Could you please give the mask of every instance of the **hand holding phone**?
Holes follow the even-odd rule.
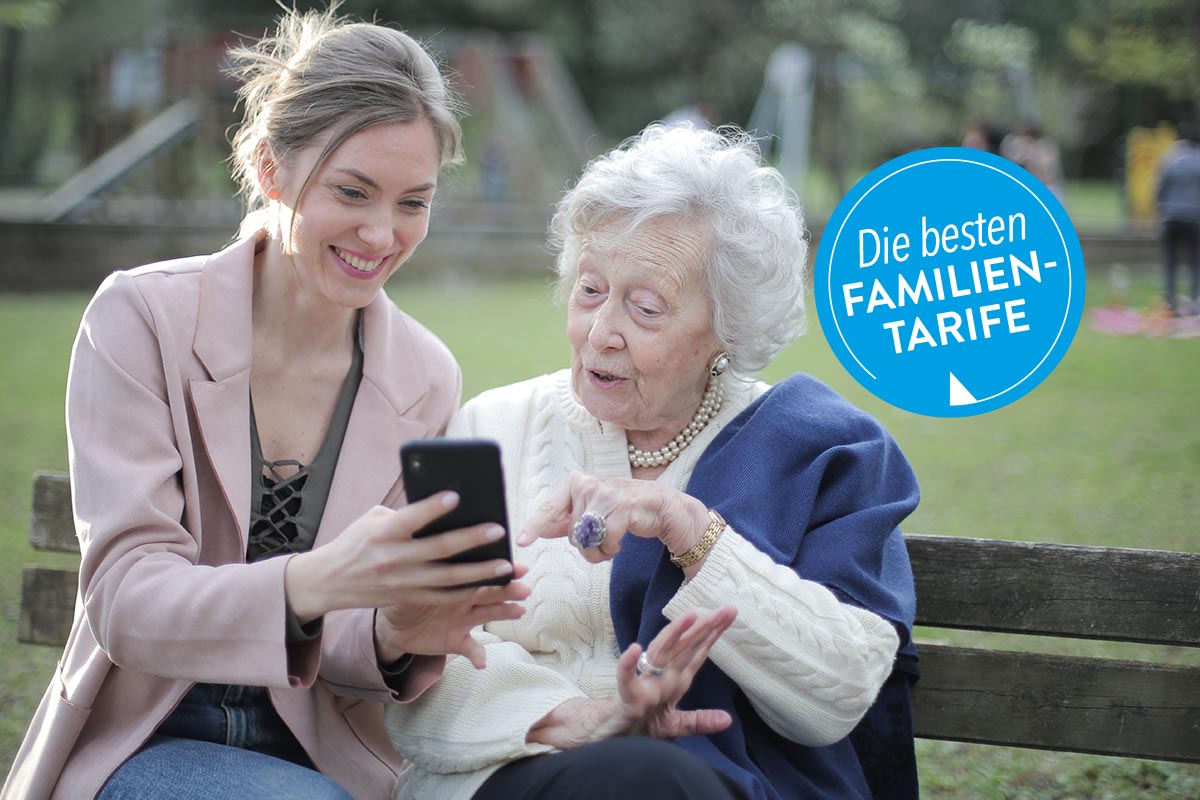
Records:
[[[495,542],[458,553],[444,560],[454,563],[468,563],[502,559],[512,562],[512,557],[499,448],[495,442],[482,439],[433,439],[410,441],[401,447],[401,461],[405,490],[409,502],[415,502],[441,491],[452,490],[459,495],[460,501],[455,508],[413,534],[414,538],[434,535],[487,522],[500,524],[507,534]],[[513,579],[511,574],[468,585],[474,586],[507,584]]]

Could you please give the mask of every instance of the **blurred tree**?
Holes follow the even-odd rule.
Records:
[[[813,160],[836,176],[842,190],[856,171],[909,148],[958,142],[966,118],[979,113],[1007,126],[1024,116],[1036,116],[1068,148],[1091,137],[1111,138],[1115,86],[1134,82],[1179,94],[1197,91],[1200,1],[1186,0],[661,0],[650,5],[639,0],[438,0],[344,0],[343,13],[393,23],[431,38],[434,47],[452,48],[458,34],[484,30],[508,37],[536,31],[557,46],[608,142],[617,141],[683,105],[703,105],[714,123],[748,123],[770,53],[783,42],[798,42],[814,53],[816,84]],[[93,74],[113,51],[182,38],[184,29],[260,34],[280,11],[273,3],[223,0],[0,0],[0,27],[11,9],[56,8],[55,26],[25,31],[19,49],[7,44],[4,52],[14,90],[3,92],[3,117],[12,134],[0,144],[0,159],[10,166],[33,163],[48,142],[61,142],[80,114],[95,119],[95,100],[80,88],[80,75]],[[1094,106],[1107,125],[1090,124],[1086,111]],[[294,0],[298,8],[323,7],[325,0]],[[1150,31],[1155,38],[1134,40],[1132,30]]]
[[[7,119],[9,135],[0,152],[0,164],[7,168],[7,174],[28,181],[36,177],[35,166],[48,146],[74,143],[77,119],[95,103],[86,80],[103,60],[119,48],[144,46],[161,37],[174,18],[173,10],[180,0],[49,0],[53,8],[46,24],[24,28],[19,59],[19,78],[9,96]],[[6,5],[39,5],[35,4],[0,1]]]
[[[0,29],[3,41],[3,51],[0,62],[0,175],[5,172],[4,158],[12,119],[13,101],[17,90],[23,34],[26,29],[50,26],[56,19],[62,0],[0,0]]]
[[[535,31],[546,35],[560,50],[588,105],[609,139],[620,139],[687,103],[699,101],[714,109],[720,120],[745,120],[751,110],[772,43],[754,28],[754,4],[733,3],[728,0],[662,0],[651,5],[637,0],[579,0],[571,4],[545,0],[446,0],[435,5],[419,0],[394,0],[376,5],[380,16],[413,28],[485,29],[507,34]]]
[[[1071,23],[1066,38],[1070,50],[1100,81],[1116,86],[1141,86],[1161,90],[1170,98],[1190,107],[1189,113],[1194,116],[1200,115],[1200,4],[1193,0],[1086,0],[1083,14]]]
[[[868,166],[912,148],[960,142],[965,120],[972,115],[999,117],[1007,125],[1022,117],[1036,118],[1038,106],[1055,107],[1064,101],[1056,97],[1050,103],[1040,95],[1063,86],[1054,75],[1065,68],[1061,32],[1077,12],[1081,0],[899,0],[760,0],[762,28],[809,46],[818,58],[818,109],[815,147],[817,159],[830,167],[839,193],[845,190],[847,165]]]
[[[850,152],[861,131],[851,123],[852,98],[847,97],[848,84],[862,85],[863,78],[882,80],[897,88],[896,95],[908,101],[911,72],[909,40],[896,24],[903,14],[903,4],[897,0],[762,0],[759,24],[783,41],[796,41],[813,53],[814,61],[816,114],[812,139],[813,161],[824,165],[831,172],[836,194],[841,196],[848,187]],[[902,121],[907,103],[897,103],[889,121],[880,120],[881,126]]]

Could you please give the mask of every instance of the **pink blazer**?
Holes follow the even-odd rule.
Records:
[[[284,557],[245,565],[251,490],[249,427],[253,255],[262,238],[249,238],[214,255],[155,264],[109,276],[86,310],[72,355],[67,396],[67,424],[75,522],[83,552],[74,628],[0,795],[1,800],[93,797],[111,773],[149,738],[195,681],[267,686],[278,711],[319,769],[359,798],[390,798],[402,758],[389,745],[382,720],[384,703],[412,700],[439,677],[445,658],[418,658],[408,672],[404,692],[390,693],[376,667],[370,609],[330,613],[318,640],[293,646],[285,643]],[[364,370],[315,546],[320,547],[375,504],[394,502],[400,492],[399,447],[406,440],[440,434],[460,400],[460,370],[446,346],[379,292],[363,312]]]

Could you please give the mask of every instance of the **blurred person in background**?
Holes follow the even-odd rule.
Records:
[[[504,535],[499,526],[482,526],[415,541],[411,534],[458,502],[449,491],[400,509],[399,447],[405,440],[439,435],[460,402],[460,370],[444,344],[393,304],[381,287],[424,239],[441,166],[459,157],[457,110],[435,62],[416,41],[397,29],[339,19],[329,11],[285,14],[275,34],[232,53],[244,108],[232,164],[252,208],[235,243],[215,255],[154,264],[109,276],[88,306],[74,346],[68,380],[67,427],[75,522],[82,552],[78,601],[70,639],[1,793],[5,800],[51,798],[388,798],[401,764],[383,729],[383,705],[411,701],[439,677],[450,652],[481,668],[486,654],[469,632],[483,622],[516,617],[527,589],[519,583],[479,589],[447,588],[514,570],[507,561],[451,566],[438,560]]]
[[[985,119],[976,117],[971,119],[968,123],[961,146],[985,151],[995,154],[999,153],[1000,144],[1003,137],[999,130]]]
[[[1197,144],[1197,126],[1189,120],[1179,123],[1176,142],[1164,157],[1156,191],[1156,209],[1162,224],[1161,241],[1165,280],[1165,297],[1168,309],[1174,315],[1200,313],[1200,148]],[[1182,306],[1179,302],[1176,286],[1177,263],[1184,260],[1190,271],[1190,292]]]
[[[999,154],[1027,170],[1037,178],[1062,202],[1064,198],[1061,186],[1061,159],[1058,145],[1053,138],[1043,134],[1037,125],[1029,121],[1021,121],[1013,132],[1004,137],[1000,144]]]

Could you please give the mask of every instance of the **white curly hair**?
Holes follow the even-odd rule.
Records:
[[[711,324],[716,337],[731,359],[731,373],[746,380],[762,369],[784,346],[803,333],[806,325],[805,296],[808,246],[801,208],[779,171],[765,164],[753,136],[730,125],[715,131],[654,123],[610,152],[591,161],[574,187],[560,200],[550,224],[549,245],[555,253],[559,299],[567,297],[576,281],[581,250],[587,237],[614,221],[626,221],[630,232],[653,218],[674,218],[711,233],[704,285],[712,301]]]

